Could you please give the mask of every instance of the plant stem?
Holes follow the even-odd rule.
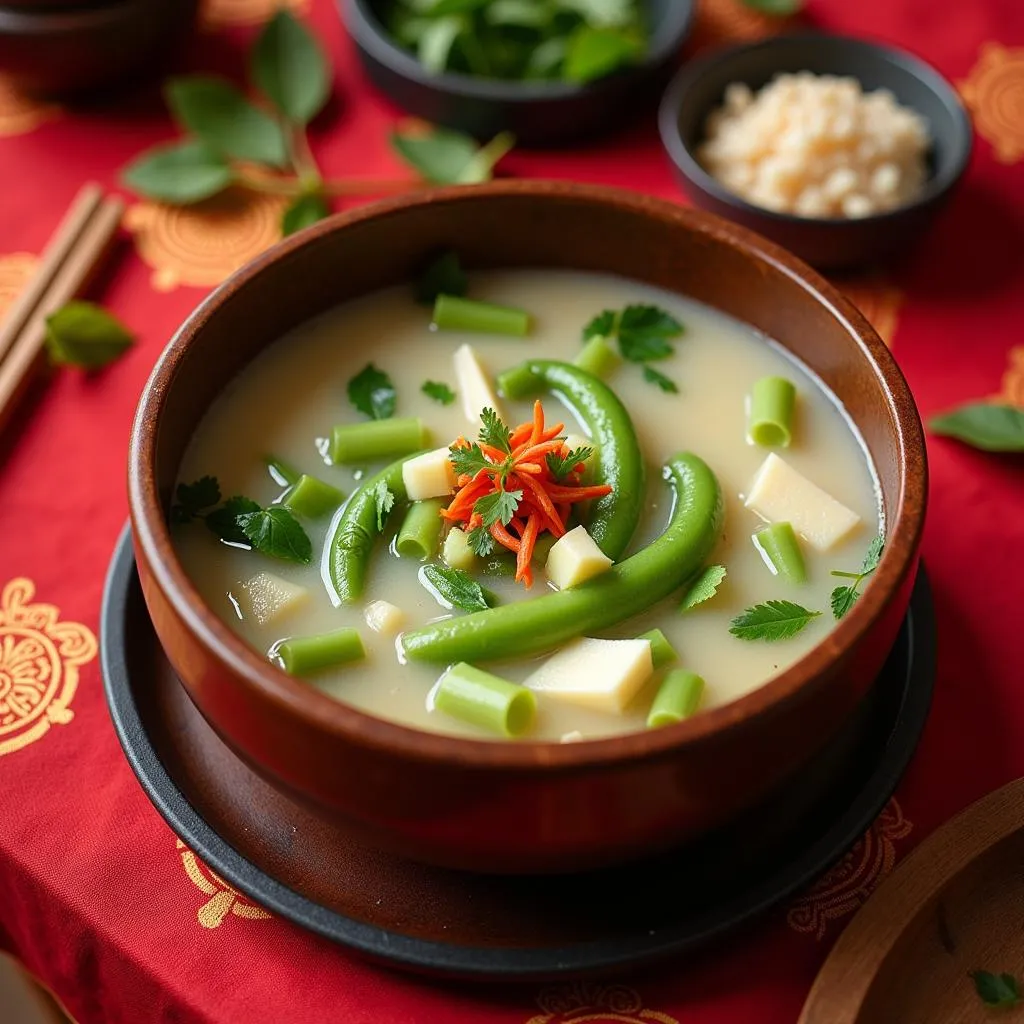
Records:
[[[291,160],[301,182],[306,188],[311,190],[311,186],[321,183],[323,179],[318,165],[310,147],[307,134],[303,128],[295,127],[290,130],[286,127]]]
[[[327,197],[400,193],[430,187],[430,183],[419,180],[384,180],[352,178],[320,181],[318,190]],[[247,174],[243,172],[237,172],[236,177],[237,184],[249,190],[269,194],[296,197],[308,190],[300,178],[282,178]]]

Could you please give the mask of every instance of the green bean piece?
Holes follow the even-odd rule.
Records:
[[[805,563],[797,536],[789,522],[777,522],[766,527],[753,534],[752,539],[755,546],[774,573],[797,585],[806,581]]]
[[[332,462],[342,464],[372,461],[383,458],[395,458],[423,448],[429,443],[429,431],[420,418],[389,418],[362,423],[337,425],[332,430],[330,453]]]
[[[647,720],[647,728],[655,728],[674,724],[688,718],[696,711],[704,692],[705,682],[700,676],[682,669],[676,669],[666,674],[652,703]]]
[[[378,501],[381,490],[389,491],[397,504],[407,502],[407,496],[402,471],[403,463],[423,452],[415,452],[393,463],[374,476],[368,479],[352,494],[339,517],[329,542],[328,561],[328,572],[335,595],[341,603],[352,603],[363,595],[368,567],[375,540],[382,530],[378,525]]]
[[[617,561],[629,545],[638,524],[645,501],[644,465],[635,430],[627,410],[612,390],[595,376],[572,364],[547,360],[530,360],[501,374],[498,379],[499,388],[508,398],[519,399],[544,390],[558,395],[585,425],[596,451],[588,465],[588,473],[594,484],[610,484],[612,492],[590,503],[588,532],[606,556]]]
[[[396,546],[399,555],[403,557],[415,558],[422,561],[433,557],[438,550],[443,523],[439,512],[445,503],[437,498],[411,502],[397,535]]]
[[[796,386],[787,379],[776,376],[769,376],[760,379],[754,384],[750,401],[749,424],[749,436],[757,444],[764,447],[780,446],[789,447],[792,436],[792,423],[796,397]]]
[[[521,337],[527,336],[531,328],[531,315],[520,308],[504,306],[439,293],[434,303],[433,322],[440,329],[476,332]]]
[[[484,728],[491,732],[508,737],[521,736],[532,725],[536,711],[536,699],[534,693],[527,688],[507,681],[464,662],[452,666],[440,680],[434,696],[434,707],[459,720]]]
[[[597,377],[602,378],[607,376],[620,364],[622,360],[603,335],[595,335],[587,342],[573,361],[576,366]]]
[[[287,506],[300,515],[313,519],[319,518],[338,509],[344,501],[344,494],[336,488],[310,475],[301,474],[279,498],[278,503]]]
[[[404,652],[409,659],[430,662],[485,661],[507,657],[520,657],[548,651],[584,633],[607,628],[641,612],[678,590],[703,564],[720,536],[723,518],[723,503],[720,487],[711,469],[695,455],[682,453],[669,460],[664,474],[675,493],[675,503],[668,526],[660,537],[629,558],[579,586],[529,600],[436,622],[406,632],[401,639]]]
[[[295,484],[303,474],[288,462],[273,455],[264,456],[264,462],[273,481],[283,487]]]
[[[645,639],[650,642],[653,667],[657,669],[678,660],[678,654],[662,631],[658,629],[653,629],[639,635],[638,639]]]
[[[345,627],[328,633],[286,639],[276,644],[271,650],[287,673],[296,676],[310,676],[322,670],[365,658],[365,650],[357,629]]]

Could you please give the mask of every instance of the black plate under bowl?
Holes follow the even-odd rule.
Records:
[[[118,544],[107,580],[101,622],[101,655],[106,695],[116,732],[141,785],[174,832],[210,867],[240,891],[274,913],[372,959],[417,972],[483,980],[537,980],[617,971],[688,952],[752,919],[819,877],[862,836],[892,794],[914,751],[928,713],[935,674],[935,627],[929,587],[922,570],[897,643],[869,699],[827,751],[768,801],[708,838],[639,865],[578,875],[549,877],[484,876],[432,868],[361,846],[339,827],[270,785],[228,750],[190,701],[161,650],[145,608],[127,529]]]

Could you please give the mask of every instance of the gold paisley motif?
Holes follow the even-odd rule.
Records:
[[[957,84],[962,96],[972,113],[979,134],[992,145],[997,160],[1009,164],[1017,162],[1024,156],[1024,48],[1007,48],[997,43],[989,42],[981,47],[978,61],[965,80]]]
[[[787,915],[787,922],[794,931],[813,935],[819,941],[825,936],[829,922],[852,914],[863,905],[885,877],[892,871],[896,861],[895,841],[905,838],[913,830],[913,824],[905,818],[897,800],[892,798],[864,836],[838,863],[792,904]]]
[[[256,24],[270,18],[280,7],[287,7],[297,13],[304,13],[308,8],[310,0],[204,0],[200,13],[200,23],[203,28],[214,30],[227,26]]]
[[[680,1024],[676,1018],[662,1012],[644,1008],[642,998],[636,990],[623,985],[606,985],[587,982],[576,982],[544,988],[537,997],[537,1003],[542,1012],[530,1018],[525,1024],[613,1024],[649,1024]]]
[[[1024,408],[1024,346],[1017,346],[1009,351],[1009,365],[1002,379],[1002,388],[1000,394],[996,397],[996,401]]]
[[[872,325],[888,347],[892,348],[898,320],[898,314],[904,298],[902,291],[882,278],[873,276],[859,277],[836,280],[836,284]]]
[[[0,137],[20,135],[30,132],[43,123],[56,117],[60,112],[60,107],[27,96],[19,92],[5,75],[0,75]]]
[[[25,252],[16,252],[0,256],[0,321],[4,318],[10,307],[34,274],[39,264],[39,258],[33,254]]]
[[[792,19],[766,16],[748,7],[740,0],[699,0],[689,49],[694,52],[712,47],[730,45],[776,34],[788,27]]]
[[[237,891],[203,863],[178,839],[176,843],[186,873],[195,886],[209,898],[197,911],[197,919],[204,929],[218,928],[229,914],[245,919],[269,919],[272,915]]]
[[[19,750],[39,739],[55,724],[67,724],[74,716],[69,706],[77,689],[80,667],[93,659],[97,651],[97,642],[91,630],[79,623],[59,621],[59,609],[52,605],[31,603],[35,592],[35,583],[23,577],[8,582],[0,595],[0,756]]]
[[[260,194],[241,189],[232,189],[216,197],[187,207],[172,207],[156,203],[142,202],[129,207],[124,216],[124,225],[133,235],[138,254],[154,271],[151,282],[156,291],[169,291],[180,285],[203,287],[214,286],[281,238],[280,222],[287,200],[281,197]]]

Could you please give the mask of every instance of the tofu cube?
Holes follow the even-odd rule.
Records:
[[[455,527],[448,534],[445,540],[442,553],[445,563],[452,568],[458,569],[469,570],[473,568],[476,557],[469,545],[468,536],[462,529]]]
[[[612,713],[621,713],[653,673],[650,641],[643,639],[614,640],[581,638],[566,645],[526,679],[524,685],[551,698]]]
[[[608,570],[614,563],[600,549],[585,528],[581,525],[568,532],[556,541],[549,552],[546,567],[547,576],[558,588],[563,590],[586,581]]]
[[[309,598],[308,589],[265,571],[257,574],[240,584],[236,599],[243,618],[262,626],[275,622],[301,607]]]
[[[772,453],[767,456],[752,483],[744,505],[769,522],[788,521],[797,533],[818,551],[826,551],[849,535],[861,521],[859,516],[809,480],[776,454]]]
[[[450,495],[456,484],[456,475],[449,459],[450,453],[448,448],[444,447],[423,454],[405,462],[402,467],[403,483],[410,501],[415,501]]]
[[[483,368],[473,348],[468,344],[462,344],[454,353],[454,367],[459,392],[467,419],[475,426],[479,424],[482,410],[487,407],[491,408],[504,419],[489,376]]]
[[[375,632],[387,635],[396,635],[401,629],[405,620],[405,614],[400,608],[385,600],[376,600],[369,603],[364,610],[364,618],[369,628]]]

